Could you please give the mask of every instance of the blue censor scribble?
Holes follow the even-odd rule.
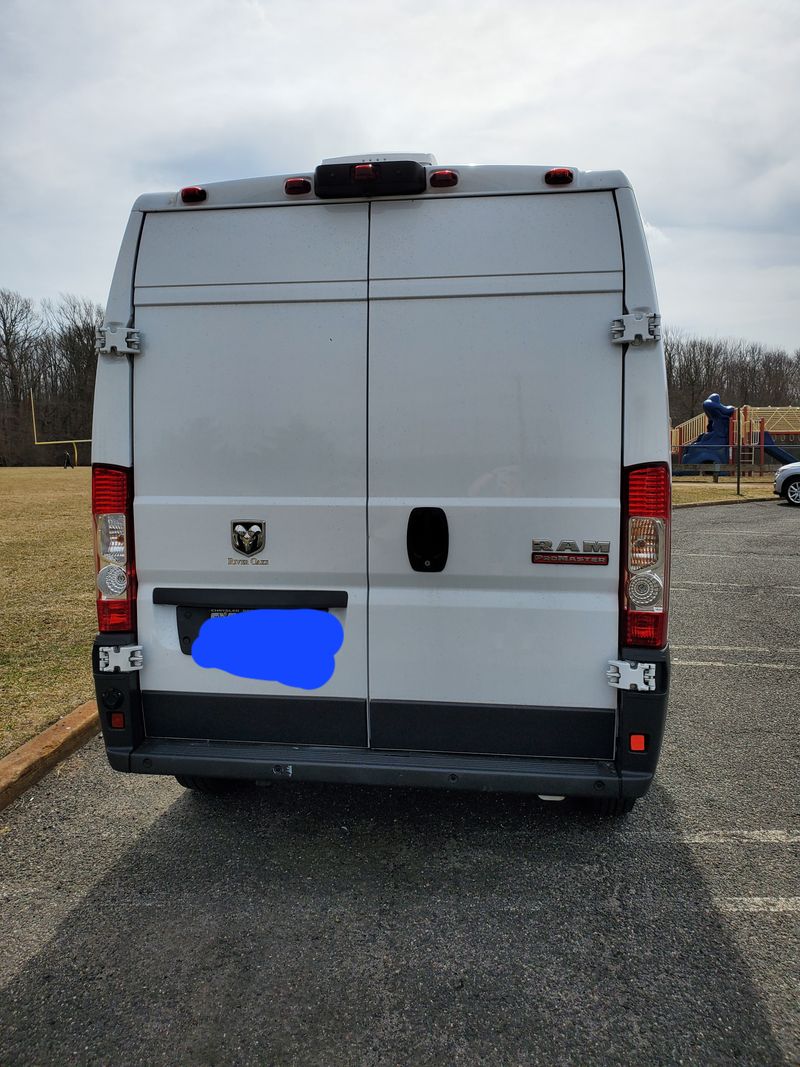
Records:
[[[332,677],[335,669],[335,656],[344,641],[343,627],[337,618],[325,611],[309,609],[264,609],[211,618],[204,622],[192,648],[192,659],[201,667],[218,669],[239,677],[275,681],[288,686],[310,690],[320,688]]]

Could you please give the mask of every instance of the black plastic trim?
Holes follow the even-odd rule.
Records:
[[[321,199],[359,198],[425,193],[427,186],[427,175],[425,166],[415,161],[394,161],[373,162],[376,176],[365,180],[358,180],[353,177],[357,163],[319,165],[315,170],[314,183],[315,195]]]
[[[347,607],[348,602],[348,591],[289,590],[273,589],[215,589],[193,588],[168,588],[158,587],[153,590],[153,604],[215,608],[308,608],[324,610]]]
[[[146,691],[141,695],[147,737],[254,743],[311,744],[323,746],[366,746],[366,700],[357,698],[249,696],[236,696],[200,693]]]
[[[136,635],[132,633],[102,633],[95,637],[92,653],[93,676],[97,706],[104,740],[109,760],[114,769],[128,771],[130,754],[145,738],[142,716],[139,672],[99,672],[99,648],[110,646],[124,646],[137,644]],[[124,729],[112,729],[110,721],[111,711],[122,711],[126,717]]]
[[[584,759],[613,759],[616,721],[616,709],[597,709],[458,703],[372,700],[370,704],[370,734],[372,747],[388,750],[468,754],[491,754],[551,758]]]
[[[599,761],[545,760],[433,755],[414,752],[401,755],[373,750],[191,742],[149,739],[132,755],[130,770],[142,773],[212,776],[253,780],[298,780],[372,785],[506,791],[537,794],[594,797],[616,797],[620,795],[620,779],[612,764]],[[635,796],[646,790],[647,784],[637,780],[633,786]]]
[[[650,692],[620,691],[617,764],[623,774],[646,775],[648,787],[658,761],[666,724],[670,678],[670,652],[668,647],[662,650],[639,648],[626,648],[622,650],[622,659],[630,661],[656,664],[656,689]],[[647,740],[646,752],[630,752],[628,736],[632,733],[643,733]]]
[[[409,514],[407,526],[407,553],[410,565],[414,571],[425,573],[438,573],[445,569],[449,551],[449,527],[446,514],[441,507],[414,507]]]

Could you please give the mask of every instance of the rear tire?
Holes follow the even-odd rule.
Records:
[[[785,483],[782,494],[789,504],[793,506],[800,506],[800,478],[792,478]]]
[[[184,788],[206,794],[217,795],[224,795],[236,792],[244,788],[247,783],[241,780],[198,776],[176,775],[176,781]]]
[[[601,816],[620,816],[628,814],[633,810],[637,798],[633,797],[624,797],[620,798],[610,798],[594,799],[590,801],[591,807],[594,813]]]

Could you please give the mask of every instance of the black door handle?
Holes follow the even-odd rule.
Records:
[[[421,572],[440,572],[444,570],[447,561],[449,548],[449,529],[446,514],[440,507],[417,507],[410,512],[407,529],[407,551],[410,564],[413,570]]]

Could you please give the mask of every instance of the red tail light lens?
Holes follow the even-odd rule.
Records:
[[[669,468],[665,465],[656,465],[632,469],[628,473],[628,508],[631,515],[656,517],[664,519],[670,519],[671,490]]]
[[[671,502],[670,468],[664,463],[628,469],[625,474],[624,497],[624,550],[622,584],[622,643],[626,646],[661,648],[666,645],[667,635]]]
[[[300,177],[286,179],[284,187],[286,195],[299,195],[306,194],[311,192],[311,183],[308,178]]]
[[[574,178],[573,170],[566,168],[553,168],[545,173],[544,179],[546,184],[551,185],[562,185],[571,184]]]
[[[133,632],[135,628],[136,578],[134,556],[132,510],[132,473],[131,469],[96,465],[92,468],[92,505],[95,541],[95,557],[98,624],[100,632]]]
[[[365,181],[376,179],[380,176],[380,166],[373,164],[358,164],[353,167],[352,175],[354,180]]]
[[[458,183],[458,176],[455,171],[447,169],[441,169],[431,172],[429,178],[430,187],[438,188],[455,187]]]
[[[207,191],[201,187],[193,186],[182,188],[180,193],[181,199],[183,203],[197,203],[204,202],[207,198]]]

